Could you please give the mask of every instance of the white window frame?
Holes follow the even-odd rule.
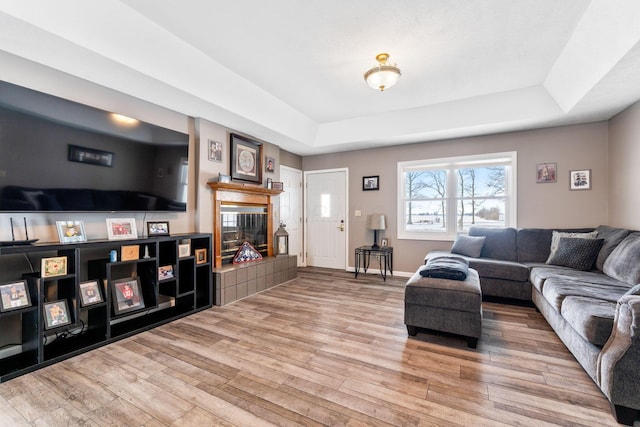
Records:
[[[456,194],[457,176],[454,171],[461,168],[481,167],[502,165],[507,166],[505,177],[505,227],[517,227],[517,152],[509,152],[493,153],[434,159],[407,161],[397,163],[397,238],[413,240],[432,240],[443,241],[454,240],[458,233],[456,220],[457,212]],[[447,228],[445,232],[422,231],[409,231],[405,229],[406,208],[405,197],[406,191],[405,172],[426,169],[447,170],[447,188],[446,192],[447,210]]]

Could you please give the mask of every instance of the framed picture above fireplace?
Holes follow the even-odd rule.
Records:
[[[247,138],[233,133],[230,135],[231,159],[230,163],[231,167],[231,176],[232,180],[258,183],[262,183],[262,143]]]

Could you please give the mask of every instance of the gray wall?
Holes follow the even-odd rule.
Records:
[[[610,225],[615,226],[640,230],[640,192],[638,186],[640,179],[640,101],[610,120],[609,135],[609,169],[610,173],[609,188]]]
[[[600,122],[590,124],[543,129],[374,149],[304,157],[303,166],[304,171],[347,167],[349,171],[349,266],[353,266],[353,248],[372,242],[372,233],[366,230],[365,223],[368,214],[376,212],[387,214],[388,228],[379,237],[388,237],[394,249],[394,270],[400,272],[413,272],[429,250],[450,248],[451,241],[398,240],[396,236],[397,186],[397,162],[402,161],[512,151],[517,151],[517,190],[518,202],[517,227],[588,227],[608,223],[608,179],[608,122]],[[588,191],[569,191],[569,170],[591,169],[593,188]],[[557,163],[557,183],[535,184],[537,163]],[[362,191],[362,176],[380,175],[380,191]],[[362,210],[362,216],[357,218],[354,214],[354,210]]]

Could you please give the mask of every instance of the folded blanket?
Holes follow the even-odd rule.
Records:
[[[445,256],[433,258],[428,260],[426,265],[421,266],[418,273],[423,277],[428,277],[462,281],[466,280],[468,272],[468,261],[459,257],[450,257]]]

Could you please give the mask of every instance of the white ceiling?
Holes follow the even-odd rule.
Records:
[[[29,60],[194,117],[200,117],[278,145],[294,153],[305,155],[608,119],[640,98],[640,3],[636,0],[487,0],[479,1],[457,0],[180,0],[56,0],[0,0],[0,52]],[[387,51],[403,72],[397,85],[381,93],[368,88],[361,75],[375,63],[375,54]]]

